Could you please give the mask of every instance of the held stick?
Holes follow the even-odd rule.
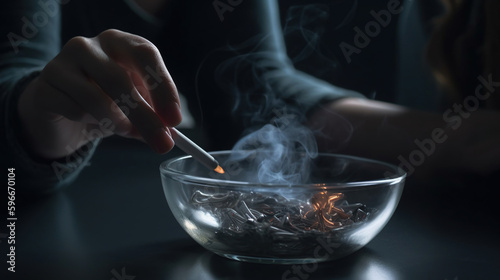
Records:
[[[205,166],[217,172],[218,173],[223,174],[224,170],[220,167],[218,162],[214,158],[195,143],[188,138],[176,129],[177,128],[172,127],[169,129],[171,133],[176,146],[178,147],[186,153],[190,155],[195,159]]]

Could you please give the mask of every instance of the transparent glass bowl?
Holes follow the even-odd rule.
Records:
[[[262,152],[254,151],[239,152],[223,151],[211,153],[225,170],[226,174],[217,174],[199,163],[190,156],[179,157],[163,162],[160,167],[163,188],[171,211],[184,230],[203,247],[219,255],[235,260],[266,263],[296,264],[333,260],[350,254],[364,246],[378,234],[393,214],[401,196],[406,174],[398,167],[382,162],[356,157],[333,154],[321,154],[310,160],[306,154],[298,153],[286,160],[303,161],[300,166],[301,176],[277,172],[278,179],[270,183],[259,183]],[[282,178],[291,178],[297,182],[291,183],[283,182]]]

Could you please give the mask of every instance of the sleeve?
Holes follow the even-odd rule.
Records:
[[[283,110],[292,111],[304,118],[314,107],[326,102],[349,96],[364,97],[362,94],[336,86],[295,69],[287,54],[282,31],[277,0],[255,0],[253,1],[207,1],[210,3],[198,3],[191,19],[190,40],[191,47],[189,60],[194,61],[192,71],[186,75],[194,78],[192,89],[200,103],[190,111],[203,111],[198,115],[205,120],[203,125],[207,127],[211,139],[218,143],[226,143],[226,145],[215,145],[216,148],[230,148],[228,141],[228,131],[231,131],[231,140],[233,144],[240,137],[244,127],[259,126],[269,122],[272,118],[283,113]],[[235,130],[241,134],[234,134]]]
[[[31,156],[22,145],[18,138],[20,126],[17,110],[18,96],[23,92],[26,85],[34,79],[48,62],[59,52],[61,44],[60,39],[61,12],[59,3],[63,4],[68,1],[34,0],[21,0],[4,2],[0,15],[0,123],[2,128],[0,134],[0,149],[1,153],[0,164],[4,173],[7,168],[15,168],[17,191],[22,192],[40,193],[53,190],[69,184],[74,180],[88,162],[97,145],[97,141],[92,143],[83,151],[78,152],[77,156],[73,155],[57,161],[45,161]]]

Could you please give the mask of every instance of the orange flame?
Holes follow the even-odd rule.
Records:
[[[345,196],[341,193],[337,193],[329,194],[326,192],[320,192],[312,196],[310,202],[313,209],[309,210],[304,214],[304,218],[312,214],[314,218],[314,223],[310,227],[311,229],[316,228],[323,231],[328,230],[342,226],[342,220],[348,219],[351,215],[345,213],[342,209],[335,207],[335,202],[343,198]]]
[[[224,174],[225,172],[222,167],[218,165],[214,170],[216,172],[220,174]]]

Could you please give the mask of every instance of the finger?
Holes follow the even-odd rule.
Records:
[[[38,93],[34,102],[38,105],[40,109],[46,112],[49,112],[54,119],[62,117],[77,122],[98,124],[97,120],[88,113],[74,100],[58,89],[50,85],[44,81],[37,83],[37,91]]]
[[[69,64],[60,65],[61,63],[54,60],[45,67],[40,78],[52,89],[47,91],[54,98],[60,98],[66,102],[59,104],[55,103],[46,105],[51,110],[59,113],[64,116],[70,117],[76,120],[83,114],[88,113],[93,117],[93,121],[85,120],[91,123],[102,125],[102,130],[111,130],[116,134],[124,136],[129,134],[132,129],[132,124],[118,106],[110,97],[103,93],[102,89],[93,82],[86,78],[85,74],[83,73],[73,65]],[[80,109],[72,115],[71,110],[75,110]],[[67,108],[63,108],[66,105],[72,105]],[[55,100],[51,98],[45,100]],[[59,70],[64,68],[64,71]]]
[[[143,79],[142,81],[142,77],[140,77],[138,73],[134,72],[130,72],[128,73],[134,85],[141,95],[145,100],[148,104],[153,104],[153,102],[150,95],[146,85],[145,85]]]
[[[100,130],[102,132],[101,137],[107,137],[116,134],[128,138],[144,141],[136,129],[130,124],[127,125],[127,129],[121,129],[122,133],[117,133],[117,129],[110,130],[109,127],[103,127],[104,123],[99,121],[86,110],[85,110],[73,99],[63,92],[55,88],[44,82],[39,85],[37,89],[39,93],[35,101],[39,105],[41,109],[52,114],[55,122],[59,117],[63,117],[69,120],[87,124],[87,130],[90,131]],[[98,134],[90,134],[87,140],[93,140],[92,136],[96,136]],[[107,117],[110,119],[114,118],[110,116]],[[125,131],[129,128],[130,126],[130,131]]]
[[[100,100],[100,104],[110,106],[106,109],[101,106],[92,112],[98,117],[107,117],[106,111],[114,111],[113,117],[122,116],[130,121],[146,142],[150,144],[157,152],[162,153],[168,152],[172,148],[174,144],[169,132],[165,127],[163,122],[147,102],[142,97],[133,84],[126,70],[114,61],[110,59],[107,55],[94,45],[91,39],[85,39],[78,48],[91,48],[81,52],[77,59],[78,65],[82,68],[83,74],[96,83],[104,99]],[[98,99],[97,93],[93,91],[94,95],[90,99],[82,98],[80,94],[77,98],[81,98],[78,102],[93,102]],[[120,119],[112,118],[113,123],[122,124],[124,120]],[[131,128],[128,126],[126,132],[132,132]],[[121,110],[122,114],[118,114],[117,110]],[[91,104],[85,104],[84,107],[89,106]],[[125,97],[126,101],[122,101]]]
[[[142,37],[116,30],[107,30],[98,36],[100,44],[105,53],[114,60],[135,72],[139,74],[147,88],[152,101],[152,106],[166,126],[175,126],[180,123],[182,118],[180,110],[180,105],[179,98],[175,84],[170,75],[157,48],[150,42]]]

